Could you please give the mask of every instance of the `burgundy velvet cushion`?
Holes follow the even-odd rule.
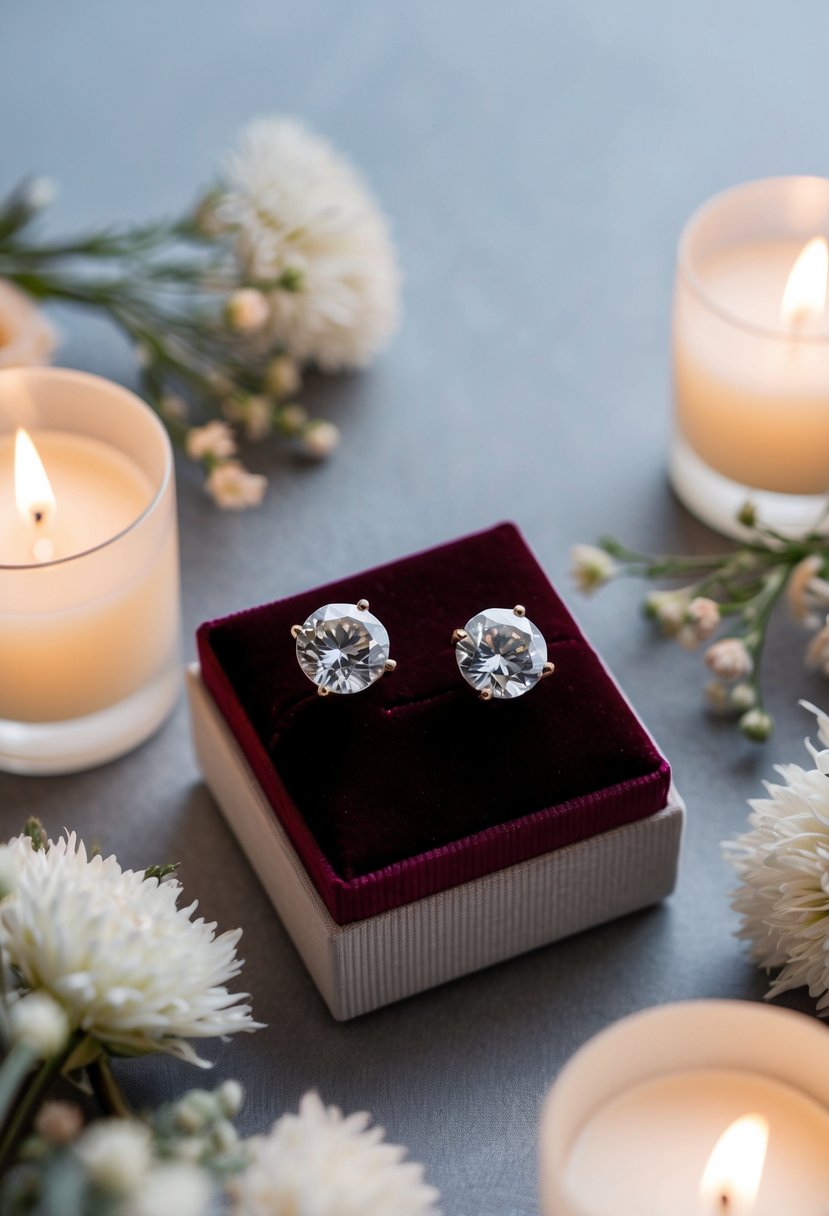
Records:
[[[666,804],[670,770],[611,680],[513,525],[504,525],[297,596],[203,625],[197,635],[203,677],[335,920],[340,924],[371,915],[659,811]],[[320,698],[297,666],[290,628],[326,602],[354,602],[364,597],[388,629],[397,670],[360,695]],[[522,604],[545,636],[557,672],[517,701],[482,703],[460,677],[451,644],[452,631],[481,609]]]

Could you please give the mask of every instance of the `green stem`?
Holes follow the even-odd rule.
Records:
[[[0,1127],[4,1122],[25,1077],[31,1071],[36,1059],[31,1050],[22,1044],[13,1044],[0,1066]]]
[[[770,618],[790,575],[792,567],[788,563],[774,568],[767,577],[763,589],[755,599],[749,621],[749,633],[755,635],[752,643],[746,637],[746,645],[752,657],[753,669],[751,682],[755,693],[757,708],[764,709],[760,677],[761,662]]]
[[[105,1113],[120,1118],[130,1118],[134,1114],[112,1072],[109,1061],[106,1056],[102,1056],[88,1067],[87,1071],[94,1094]]]
[[[42,1063],[40,1067],[33,1075],[10,1117],[6,1119],[0,1138],[0,1176],[9,1164],[12,1153],[18,1141],[27,1129],[38,1105],[74,1050],[81,1036],[77,1034],[70,1038],[63,1052]]]

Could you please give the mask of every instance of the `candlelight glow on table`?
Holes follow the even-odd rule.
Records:
[[[138,744],[160,724],[172,706],[178,690],[178,563],[172,452],[159,420],[132,393],[97,377],[50,367],[0,371],[0,768],[21,772],[65,772],[105,761]]]
[[[680,240],[674,302],[673,357],[676,416],[670,471],[675,491],[692,512],[708,524],[731,535],[741,535],[736,513],[750,495],[765,521],[780,528],[802,530],[815,523],[829,493],[829,315],[826,309],[829,221],[829,180],[808,177],[769,179],[738,186],[708,201],[690,218]]]
[[[800,1014],[746,1002],[700,1001],[648,1010],[618,1022],[582,1048],[565,1068],[547,1097],[540,1130],[541,1209],[543,1216],[785,1216],[827,1216],[829,1195],[829,1034],[824,1026]]]

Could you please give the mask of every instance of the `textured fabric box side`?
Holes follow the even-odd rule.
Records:
[[[673,789],[667,807],[649,817],[367,919],[340,926],[332,918],[272,810],[240,748],[204,686],[196,664],[189,669],[187,679],[194,742],[202,774],[272,902],[334,1018],[345,1020],[660,901],[674,889],[684,816],[684,804]]]

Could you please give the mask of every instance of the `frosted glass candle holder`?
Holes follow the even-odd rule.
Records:
[[[818,1020],[791,1011],[746,1001],[701,1000],[647,1009],[610,1026],[581,1048],[560,1073],[546,1098],[539,1127],[540,1216],[795,1216],[824,1216],[829,1192],[829,1036]],[[768,1149],[747,1172],[745,1161],[721,1156],[718,1171],[708,1169],[715,1148],[734,1125],[752,1114],[765,1122]]]
[[[28,774],[70,772],[105,762],[137,746],[161,724],[175,703],[179,686],[179,573],[173,457],[167,434],[154,413],[130,391],[98,377],[54,367],[0,370],[0,769]],[[29,433],[55,495],[48,508],[21,506],[15,456],[18,427]]]
[[[756,181],[727,190],[705,203],[689,220],[679,242],[673,313],[673,362],[675,423],[669,474],[678,498],[702,521],[721,532],[738,537],[746,534],[735,516],[749,497],[764,521],[790,533],[811,527],[823,512],[829,490],[829,313],[817,302],[783,304],[787,283],[797,257],[814,237],[829,237],[829,180],[813,177],[785,177]]]

